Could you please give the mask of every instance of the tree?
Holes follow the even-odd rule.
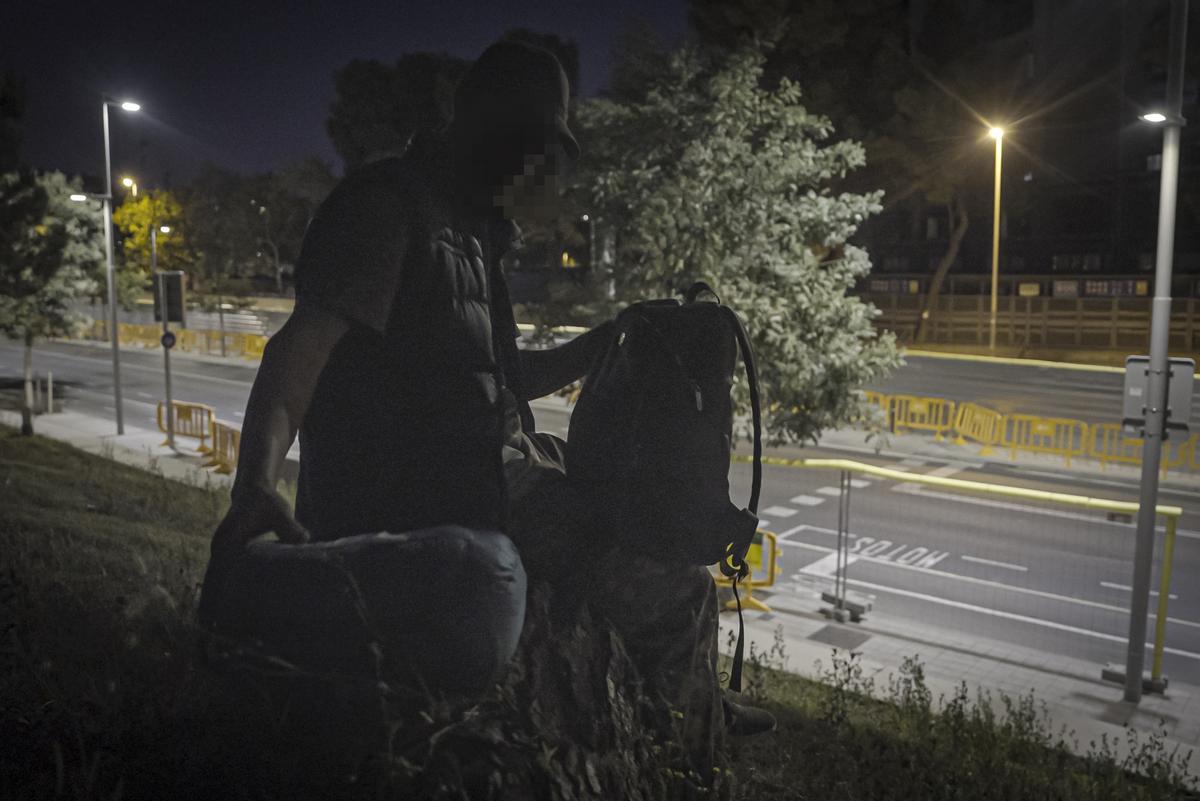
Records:
[[[442,126],[452,117],[454,88],[469,67],[469,62],[443,53],[414,53],[401,56],[393,66],[374,60],[354,60],[334,74],[335,99],[331,106],[327,127],[335,148],[343,159],[345,171],[349,172],[376,158],[403,152],[414,131]]]
[[[149,279],[152,260],[151,231],[166,226],[172,229],[167,233],[159,232],[155,237],[158,270],[187,270],[192,263],[191,252],[187,239],[187,226],[183,225],[183,208],[174,194],[167,190],[144,191],[139,197],[127,197],[113,213],[113,221],[122,233],[122,243],[125,271],[139,275],[143,284]]]
[[[318,159],[313,158],[289,166],[279,171],[258,176],[248,181],[254,195],[250,201],[252,211],[257,214],[259,223],[257,234],[261,254],[270,260],[276,292],[282,295],[284,291],[283,280],[284,274],[297,260],[305,231],[316,210],[337,181],[328,166]]]
[[[874,308],[847,293],[871,268],[866,252],[848,243],[861,221],[879,210],[880,193],[856,194],[837,190],[836,184],[864,161],[863,147],[853,141],[829,142],[834,130],[828,118],[809,113],[801,103],[800,86],[785,77],[773,88],[762,87],[764,52],[748,47],[710,62],[693,49],[680,50],[650,86],[642,102],[593,101],[581,106],[579,117],[592,147],[581,167],[582,184],[596,209],[618,230],[615,277],[618,299],[628,301],[680,291],[694,280],[708,280],[747,320],[760,365],[760,382],[768,409],[768,433],[772,442],[812,440],[823,430],[864,414],[861,397],[853,390],[899,364],[893,336],[873,330]],[[740,383],[736,391],[744,410],[748,389]]]
[[[69,180],[61,173],[13,172],[0,176],[0,329],[7,337],[24,340],[24,400],[22,408],[22,434],[33,434],[32,362],[35,339],[69,334],[82,317],[73,311],[73,304],[97,292],[97,273],[103,263],[102,218],[93,204],[72,202],[68,195],[80,191],[80,180]]]

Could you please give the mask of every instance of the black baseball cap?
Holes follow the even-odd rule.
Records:
[[[454,100],[455,123],[477,127],[482,134],[498,129],[522,132],[526,138],[540,137],[545,141],[558,140],[572,160],[578,157],[579,146],[567,123],[569,92],[568,79],[557,58],[548,50],[517,41],[505,40],[489,46],[472,66],[457,87]]]

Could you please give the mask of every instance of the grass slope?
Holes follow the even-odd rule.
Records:
[[[239,699],[229,698],[199,662],[193,618],[210,536],[227,503],[223,492],[176,483],[40,438],[22,438],[0,426],[0,626],[0,798],[296,798],[302,792],[287,778],[297,770],[278,740],[279,725]],[[968,699],[965,690],[940,706],[925,688],[919,664],[908,662],[886,688],[871,687],[851,654],[838,657],[818,684],[772,669],[786,658],[779,647],[771,654],[754,654],[748,669],[748,691],[772,710],[781,721],[777,734],[732,745],[736,797],[750,799],[1169,799],[1197,797],[1186,787],[1178,755],[1167,754],[1156,737],[1144,741],[1129,760],[1117,762],[1108,743],[1095,744],[1088,758],[1073,756],[1063,737],[1048,732],[1032,699]],[[398,797],[396,787],[354,788],[353,797]]]

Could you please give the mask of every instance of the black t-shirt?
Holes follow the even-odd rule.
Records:
[[[470,225],[455,216],[449,190],[450,172],[444,144],[424,139],[402,158],[387,159],[362,168],[342,181],[323,204],[308,228],[296,270],[297,307],[316,306],[339,315],[351,325],[324,367],[300,431],[301,463],[296,515],[320,540],[379,530],[398,531],[448,523],[494,528],[504,526],[505,500],[501,450],[526,428],[532,431],[532,415],[522,398],[522,380],[511,307],[499,261],[518,233],[510,222]]]

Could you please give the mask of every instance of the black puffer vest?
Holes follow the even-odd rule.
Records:
[[[298,517],[321,540],[373,531],[400,531],[446,524],[503,529],[507,513],[501,448],[528,414],[528,407],[513,400],[521,395],[512,313],[498,260],[511,228],[497,224],[475,236],[455,221],[446,187],[450,172],[437,158],[439,150],[421,149],[377,168],[392,171],[400,189],[395,224],[407,226],[400,281],[384,334],[357,325],[339,342],[322,374],[301,433],[301,478],[297,506]]]

